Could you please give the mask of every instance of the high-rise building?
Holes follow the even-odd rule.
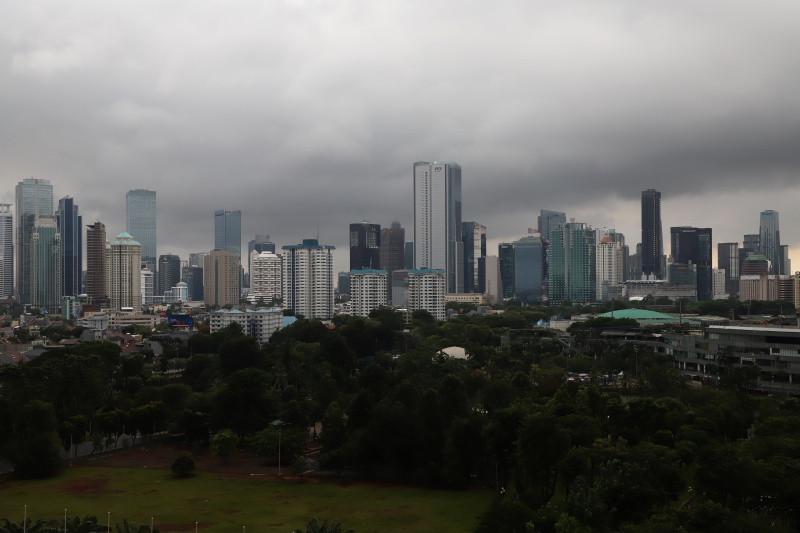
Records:
[[[414,261],[414,244],[410,241],[406,241],[404,249],[404,269],[408,270],[409,269],[413,269]]]
[[[399,270],[392,273],[392,304],[396,307],[404,308],[410,311],[425,310],[438,320],[445,320],[446,316],[445,302],[447,273],[442,269],[413,269],[409,270]]]
[[[725,280],[725,292],[732,296],[738,295],[738,288],[740,272],[740,254],[739,243],[735,242],[718,243],[718,270],[724,270]]]
[[[141,245],[141,262],[154,272],[157,265],[157,226],[156,191],[137,189],[126,192],[126,233]]]
[[[791,275],[791,260],[789,256],[789,249],[788,245],[783,244],[780,248],[780,256],[782,264],[782,271],[783,275]]]
[[[282,262],[281,257],[274,253],[266,252],[258,253],[255,249],[251,254],[250,262],[251,266],[250,281],[250,287],[251,293],[266,294],[270,300],[276,298],[282,298]]]
[[[0,204],[0,298],[7,298],[13,295],[14,250],[13,233],[13,217],[11,209],[11,204]]]
[[[340,296],[343,295],[349,295],[350,289],[350,280],[349,271],[347,272],[338,272],[337,277],[336,294]]]
[[[379,263],[382,269],[387,271],[388,279],[391,280],[391,273],[396,270],[403,270],[405,267],[405,231],[398,221],[393,221],[390,228],[381,228],[379,258]],[[386,302],[391,301],[391,283],[387,281],[387,287]]]
[[[363,222],[350,224],[349,228],[350,244],[350,270],[369,269],[375,269],[380,268],[380,261],[381,229],[379,224],[371,224],[364,220]]]
[[[307,318],[318,318],[325,319],[333,317],[334,291],[334,246],[319,244],[317,239],[304,239],[301,245],[283,246],[283,270],[284,274],[283,293],[283,305],[285,309],[293,309],[296,314],[301,314]]]
[[[779,223],[779,212],[772,210],[765,210],[760,213],[760,250],[761,254],[767,257],[771,264],[773,269],[771,273],[776,275],[789,273],[782,272],[783,267],[783,263],[781,255],[781,249]]]
[[[654,276],[658,279],[663,279],[665,273],[662,271],[663,239],[661,217],[661,193],[653,189],[649,189],[642,192],[641,204],[642,212],[641,220],[642,234],[641,242],[642,246],[641,259],[642,274],[646,276]]]
[[[476,222],[462,222],[462,238],[464,254],[463,265],[464,263],[464,272],[463,276],[465,293],[474,293],[481,292],[480,287],[480,281],[485,278],[485,272],[481,272],[481,268],[483,264],[480,260],[486,256],[486,227]]]
[[[198,253],[190,253],[189,257],[188,266],[191,267],[196,267],[203,268],[205,261],[205,257],[207,256],[207,252],[200,252]]]
[[[79,213],[79,209],[72,198],[68,196],[59,200],[58,209],[56,213],[56,224],[60,234],[62,259],[61,270],[62,279],[61,288],[63,296],[77,296],[82,292],[83,282],[82,278],[83,272],[83,243],[82,218]]]
[[[237,305],[240,297],[239,274],[239,257],[231,254],[228,250],[219,250],[215,249],[206,254],[203,272],[204,282],[204,300],[207,306],[217,306],[221,307],[228,304]]]
[[[619,287],[623,282],[624,274],[622,246],[623,239],[618,239],[613,229],[608,231],[597,230],[596,238],[597,242],[596,255],[596,300],[601,301],[613,299],[614,289]]]
[[[558,305],[566,300],[576,302],[587,302],[594,301],[596,297],[596,251],[595,232],[588,224],[571,222],[562,225],[551,231],[549,250],[549,283],[548,287],[549,297],[549,303]]]
[[[514,266],[515,279],[514,279],[515,297],[525,303],[534,304],[541,304],[543,300],[543,294],[545,247],[543,240],[539,235],[529,235],[516,241],[514,252],[515,261]]]
[[[215,213],[215,241],[214,248],[217,250],[227,250],[231,256],[237,256],[241,261],[241,210],[232,211],[218,210]]]
[[[104,307],[109,305],[107,286],[107,267],[106,236],[105,225],[101,222],[97,221],[93,224],[87,226],[86,247],[87,264],[86,273],[86,291],[89,303],[93,305]]]
[[[108,268],[107,279],[107,285],[109,289],[110,304],[112,309],[132,308],[136,312],[140,311],[142,306],[142,296],[141,285],[142,245],[129,234],[125,232],[118,235],[108,248],[109,254],[107,261]]]
[[[370,269],[350,270],[350,301],[352,308],[352,314],[355,316],[368,317],[370,312],[387,304],[386,296],[387,292],[386,287],[388,283],[388,274],[386,270]]]
[[[541,210],[537,220],[538,224],[538,229],[542,238],[549,240],[551,231],[557,228],[561,224],[566,224],[566,214],[562,212],[547,210]]]
[[[188,266],[186,267],[182,267],[182,280],[187,286],[188,300],[195,302],[199,302],[204,300],[203,273],[203,267],[193,266]]]
[[[54,217],[50,216],[38,216],[34,224],[31,245],[31,303],[43,311],[52,312],[59,312],[61,308],[62,287],[61,282],[61,244],[60,235]]]
[[[141,300],[143,305],[149,305],[153,304],[156,290],[155,273],[148,268],[142,268],[140,272],[140,288]]]
[[[255,251],[259,253],[265,252],[276,253],[276,247],[274,243],[270,241],[270,236],[257,234],[254,239],[248,242],[248,274],[252,273],[252,264],[249,262],[253,252]],[[252,279],[251,284],[252,286]]]
[[[415,268],[445,269],[447,280],[447,293],[463,293],[464,286],[463,275],[463,255],[461,234],[462,226],[461,166],[453,162],[416,162],[413,167],[414,181],[414,264]]]
[[[499,265],[502,283],[502,298],[506,299],[515,297],[515,248],[516,242],[510,243],[500,243],[498,246],[498,253]]]
[[[179,256],[171,254],[159,255],[157,275],[157,285],[156,294],[162,296],[168,291],[177,285],[181,280],[181,262]]]
[[[53,214],[53,189],[49,180],[41,179],[27,178],[18,183],[15,188],[16,208],[16,237],[15,256],[17,264],[16,269],[16,292],[19,303],[30,303],[32,287],[31,260],[31,244],[35,222],[39,216],[47,216]]]
[[[689,227],[674,227],[670,228],[671,238],[671,253],[673,263],[684,264],[693,264],[697,266],[697,297],[699,301],[711,299],[713,295],[712,262],[712,229]]]
[[[484,260],[486,277],[485,278],[485,286],[483,290],[491,303],[500,303],[504,300],[502,291],[503,287],[499,259],[497,256],[487,256]]]

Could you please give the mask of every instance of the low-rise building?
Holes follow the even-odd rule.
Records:
[[[261,345],[266,344],[273,333],[283,326],[283,310],[276,308],[240,311],[236,309],[230,310],[221,309],[210,314],[210,332],[213,333],[233,323],[239,324],[245,334],[254,339]]]

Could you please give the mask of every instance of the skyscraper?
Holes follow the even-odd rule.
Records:
[[[538,219],[538,229],[541,235],[541,238],[549,240],[551,231],[557,228],[561,224],[566,224],[566,214],[562,212],[547,210],[541,210]]]
[[[498,255],[500,274],[502,282],[502,299],[515,298],[515,248],[516,242],[511,243],[500,243],[498,246]]]
[[[270,236],[257,234],[254,239],[248,242],[248,274],[252,274],[252,265],[251,260],[253,251],[260,253],[265,252],[276,253],[276,247],[274,243],[270,241]],[[251,280],[251,289],[252,287],[252,278]]]
[[[31,270],[31,303],[41,309],[51,313],[58,312],[61,308],[62,285],[61,266],[61,244],[60,235],[53,216],[38,216],[34,224],[30,248],[31,252],[30,266]]]
[[[320,245],[316,239],[304,239],[301,245],[283,246],[283,270],[284,274],[283,293],[283,305],[285,309],[293,309],[297,314],[301,314],[308,318],[318,318],[325,319],[333,317],[334,289],[334,246],[326,245]]]
[[[543,300],[543,293],[544,271],[545,249],[543,239],[537,235],[530,235],[519,239],[516,243],[514,251],[515,262],[514,266],[515,278],[514,283],[515,297],[525,303],[534,304],[541,304]]]
[[[658,279],[662,279],[664,274],[662,270],[663,240],[661,217],[661,193],[653,189],[649,189],[642,192],[641,204],[642,210],[641,222],[642,232],[641,242],[642,246],[641,261],[642,274],[648,276],[654,276]]]
[[[109,247],[108,266],[108,282],[111,309],[131,308],[136,312],[141,311],[142,305],[141,274],[142,259],[141,255],[142,245],[129,234],[125,232],[118,235]]]
[[[697,266],[697,300],[709,300],[713,297],[712,256],[712,228],[672,227],[670,231],[671,235],[671,252],[673,263],[686,265],[691,263]]]
[[[82,292],[83,258],[83,245],[82,218],[79,214],[79,209],[72,198],[68,196],[59,200],[58,209],[56,213],[56,222],[60,236],[61,244],[61,273],[62,279],[61,284],[62,296],[77,296]]]
[[[772,269],[772,274],[789,274],[782,271],[783,263],[781,255],[781,249],[779,223],[779,212],[772,210],[767,210],[760,213],[760,250],[762,255],[766,256],[771,263]]]
[[[596,253],[595,232],[588,224],[571,222],[562,225],[551,231],[549,250],[549,303],[557,305],[568,299],[574,302],[588,302],[596,300]]]
[[[223,306],[227,304],[238,305],[240,296],[239,275],[239,257],[231,254],[224,250],[213,250],[206,256],[203,270],[204,282],[204,300],[207,306]]]
[[[13,233],[13,217],[11,209],[11,204],[0,204],[0,298],[6,298],[13,295],[14,250]]]
[[[350,270],[369,269],[376,269],[380,268],[380,259],[381,229],[379,224],[371,224],[366,221],[359,223],[354,223],[349,225],[350,246]]]
[[[126,192],[126,233],[141,245],[141,261],[150,269],[155,272],[157,261],[157,226],[156,191],[136,189]]]
[[[230,255],[238,257],[241,261],[241,211],[237,210],[235,211],[217,210],[215,213],[215,239],[214,248],[217,250],[227,250]]]
[[[485,271],[481,273],[481,268],[485,268],[485,263],[480,262],[481,258],[486,257],[486,227],[476,222],[462,222],[462,238],[464,254],[464,272],[463,276],[464,282],[464,293],[471,293],[482,292],[480,289],[480,281],[485,279]]]
[[[738,242],[732,242],[728,243],[718,243],[718,269],[725,271],[725,292],[731,296],[736,296],[739,291],[740,263],[739,255],[740,255]]]
[[[266,251],[260,253],[255,250],[251,253],[250,262],[251,266],[250,279],[250,287],[251,293],[265,293],[271,299],[278,298],[282,298],[282,262],[280,256]]]
[[[379,263],[382,269],[387,271],[388,279],[391,280],[391,273],[396,270],[403,270],[405,267],[405,232],[398,221],[393,221],[391,227],[381,229],[379,256]],[[387,281],[387,293],[386,297],[387,301],[391,301],[391,283]]]
[[[161,296],[174,287],[181,281],[181,262],[179,256],[171,254],[160,255],[158,262],[158,274],[156,294]]]
[[[15,253],[17,265],[16,270],[16,292],[21,303],[31,303],[31,244],[35,222],[39,216],[52,215],[53,211],[53,190],[49,180],[41,179],[27,178],[17,184],[15,191],[16,203],[16,242]]]
[[[623,282],[624,272],[622,243],[625,238],[616,238],[616,232],[612,229],[607,231],[597,230],[596,239],[597,243],[596,254],[596,300],[601,301],[612,299],[615,293],[614,289],[619,287]]]
[[[446,289],[448,293],[462,293],[464,288],[463,275],[463,246],[461,236],[462,209],[461,190],[461,166],[453,162],[416,162],[413,167],[414,187],[414,265],[416,269],[428,268],[445,270],[447,280]]]
[[[94,224],[87,226],[86,246],[87,250],[86,291],[89,303],[100,306],[105,306],[109,305],[107,287],[107,268],[106,235],[105,225],[97,220]]]

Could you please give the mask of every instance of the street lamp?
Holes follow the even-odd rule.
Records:
[[[276,419],[269,424],[274,427],[278,427],[279,431],[279,438],[278,461],[278,475],[280,478],[281,472],[281,447],[282,425],[290,424],[279,419]]]

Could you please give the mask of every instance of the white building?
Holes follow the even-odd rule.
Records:
[[[601,237],[602,230],[597,230],[599,239],[596,249],[596,300],[601,301],[609,299],[609,288],[618,286],[623,283],[623,255],[621,243],[613,241],[607,233]]]
[[[210,314],[210,332],[213,333],[233,323],[237,323],[241,326],[244,333],[254,339],[261,345],[266,344],[272,334],[283,326],[283,313],[280,309],[274,308],[264,309],[242,311],[238,310],[218,310]]]
[[[357,316],[368,317],[371,310],[387,305],[386,299],[388,278],[388,274],[386,270],[365,269],[350,271],[350,302],[352,307],[351,314]]]
[[[408,308],[412,310],[423,309],[428,311],[438,320],[445,320],[446,316],[445,305],[445,296],[447,292],[447,277],[445,271],[438,269],[417,269],[409,271],[409,304]]]
[[[141,271],[141,283],[140,285],[143,305],[149,305],[153,303],[154,299],[154,273],[148,268],[143,268]]]
[[[276,297],[282,297],[282,266],[281,257],[273,253],[267,252],[258,252],[254,250],[250,255],[250,289],[251,293],[263,293],[269,295],[269,301]]]
[[[712,300],[723,300],[728,299],[729,296],[726,292],[726,273],[724,269],[712,269]]]
[[[315,318],[326,319],[332,317],[334,313],[334,246],[320,245],[316,239],[304,239],[301,245],[283,246],[283,269],[284,273],[283,296],[283,308],[294,310],[296,314],[301,314],[307,318]]]
[[[130,234],[123,232],[117,236],[107,249],[109,254],[107,262],[108,273],[107,278],[112,309],[131,308],[135,311],[140,311],[142,307],[141,274],[141,258],[142,246]]]
[[[416,162],[413,167],[414,179],[414,268],[445,269],[447,278],[447,292],[456,293],[464,293],[462,228],[461,211],[461,167],[457,163],[425,162]]]
[[[173,287],[166,291],[163,296],[163,303],[168,304],[185,302],[188,301],[188,285],[184,282],[179,282]]]
[[[493,304],[502,302],[503,298],[503,293],[502,280],[498,256],[486,256],[485,261],[485,274],[486,282],[485,293],[489,302]]]

